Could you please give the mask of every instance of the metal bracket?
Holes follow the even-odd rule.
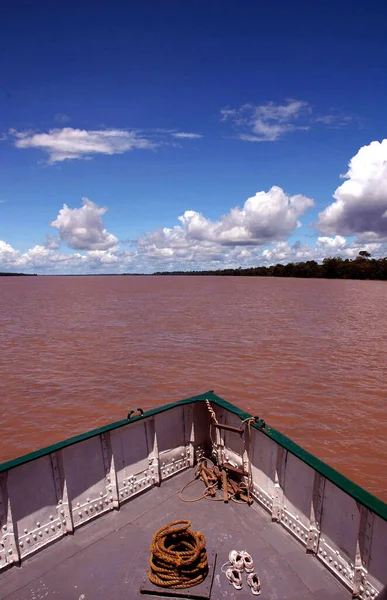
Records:
[[[134,409],[130,410],[127,416],[127,420],[130,420],[135,412],[139,412],[140,414],[134,416],[138,416],[142,417],[144,413],[144,411],[140,408],[136,408],[138,409]]]

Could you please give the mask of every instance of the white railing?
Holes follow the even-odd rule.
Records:
[[[271,516],[272,520],[289,532],[305,548],[305,552],[311,553],[355,595],[361,598],[374,598],[386,582],[387,540],[387,521],[374,513],[266,433],[252,427],[250,447],[243,445],[243,437],[231,431],[213,428],[214,449],[210,447],[210,416],[203,401],[174,405],[168,409],[116,427],[108,426],[73,443],[65,442],[49,449],[40,457],[18,465],[0,473],[0,571],[20,562],[26,557],[68,534],[87,522],[121,505],[137,495],[193,465],[198,456],[214,454],[222,461],[230,461],[246,470],[250,459],[253,479],[253,497]],[[240,427],[241,417],[215,401],[213,407],[219,422],[234,427]]]

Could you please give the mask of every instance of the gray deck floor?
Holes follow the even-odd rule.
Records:
[[[160,527],[177,518],[189,518],[192,522],[192,529],[205,533],[208,552],[215,550],[217,556],[211,598],[254,598],[246,584],[240,592],[233,589],[220,569],[231,549],[246,549],[252,556],[261,580],[262,592],[259,598],[263,600],[347,600],[352,596],[313,556],[307,555],[298,543],[278,525],[271,522],[269,516],[257,504],[251,507],[230,503],[202,501],[190,504],[181,502],[178,493],[183,484],[193,477],[191,470],[173,478],[162,485],[122,506],[120,510],[112,512],[86,525],[57,543],[24,561],[23,566],[13,568],[0,575],[0,600],[41,600],[52,597],[58,600],[127,600],[133,598],[153,598],[138,593],[148,566],[149,548],[153,533]],[[202,484],[198,483],[186,490],[185,495],[194,496]]]

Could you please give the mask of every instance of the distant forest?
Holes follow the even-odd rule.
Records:
[[[339,257],[333,257],[325,258],[321,264],[313,260],[302,262],[283,264],[278,264],[267,267],[263,266],[244,268],[240,267],[236,269],[224,269],[208,271],[184,271],[162,272],[153,273],[156,275],[165,275],[228,276],[285,277],[311,278],[346,279],[377,280],[387,280],[387,257],[375,259],[366,251],[361,251],[355,259],[343,259]]]
[[[8,272],[0,272],[0,277],[3,276],[34,276],[37,274],[26,274],[22,273]]]
[[[317,278],[340,279],[383,280],[387,280],[387,257],[376,259],[371,257],[370,253],[362,250],[355,259],[343,259],[339,257],[333,257],[325,258],[320,264],[313,260],[286,264],[278,264],[267,267],[263,266],[244,268],[211,270],[205,271],[166,271],[153,273],[153,275],[171,275],[176,276],[180,275],[205,276],[242,276],[275,277]],[[0,276],[31,276],[31,274],[0,272]],[[140,273],[123,273],[124,276],[150,276]],[[106,276],[111,274],[96,273],[92,275]]]

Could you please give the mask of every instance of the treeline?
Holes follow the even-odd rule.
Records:
[[[185,271],[163,272],[154,273],[157,275],[181,275],[238,276],[281,277],[316,278],[341,279],[382,280],[387,280],[387,257],[374,260],[368,252],[363,251],[354,259],[343,259],[339,257],[333,257],[325,258],[321,264],[313,260],[302,262],[283,264],[278,264],[267,267],[263,266],[246,268],[226,269],[208,271]]]
[[[27,274],[23,273],[7,272],[0,272],[0,277],[3,276],[36,276],[36,274]]]

